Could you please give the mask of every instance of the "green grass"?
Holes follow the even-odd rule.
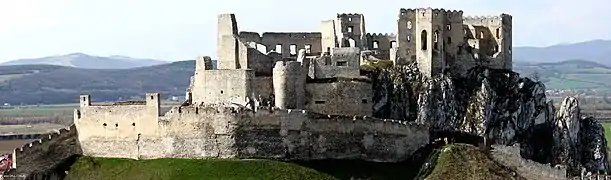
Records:
[[[271,160],[253,159],[249,160],[229,159],[167,159],[139,160],[108,158],[80,157],[70,167],[68,179],[73,180],[77,179],[96,180],[110,180],[121,179],[140,180],[144,179],[151,180],[174,179],[187,180],[191,179],[234,180],[309,180],[348,179],[385,180],[396,179],[413,179],[420,166],[409,165],[402,163],[384,163],[355,160],[338,160],[330,159],[324,160],[304,161],[284,162]]]
[[[603,122],[601,123],[604,129],[605,133],[605,139],[606,139],[608,144],[607,144],[609,148],[611,145],[611,122]]]
[[[0,117],[3,116],[30,116],[49,115],[61,113],[71,112],[76,108],[78,107],[74,106],[41,106],[39,107],[26,107],[22,108],[6,109],[0,109]]]
[[[466,144],[451,144],[442,149],[436,162],[437,164],[431,173],[426,179],[429,180],[441,180],[458,179],[481,180],[496,179],[494,180],[507,179],[524,179],[518,176],[515,176],[490,158],[488,156],[485,152],[474,146]]]
[[[68,179],[73,180],[77,179],[96,180],[118,180],[122,179],[137,180],[150,180],[154,179],[159,180],[171,179],[190,180],[202,180],[206,179],[217,180],[305,180],[322,180],[337,179],[332,176],[315,170],[290,163],[267,160],[238,160],[216,159],[199,160],[195,159],[165,159],[143,160],[139,161],[128,159],[80,157],[72,166],[69,172]]]

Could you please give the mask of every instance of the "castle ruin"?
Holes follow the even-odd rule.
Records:
[[[366,33],[364,16],[360,14],[338,14],[336,19],[321,22],[321,32],[278,33],[273,31],[260,34],[253,32],[239,32],[236,19],[233,14],[218,15],[218,68],[213,69],[211,57],[204,56],[196,59],[196,69],[186,93],[187,99],[182,105],[174,107],[164,115],[160,113],[160,95],[156,93],[147,93],[144,101],[119,102],[114,104],[93,104],[89,95],[80,95],[80,108],[74,111],[74,124],[78,132],[78,140],[83,154],[89,156],[143,159],[160,158],[195,158],[216,157],[298,159],[302,160],[331,158],[352,159],[387,162],[400,162],[429,142],[428,126],[397,120],[372,118],[373,108],[373,93],[371,81],[360,73],[360,65],[369,60],[391,61],[398,66],[416,62],[423,75],[430,76],[445,73],[460,74],[475,66],[483,66],[500,69],[511,69],[511,16],[504,14],[493,17],[463,17],[462,12],[428,8],[424,9],[401,9],[397,22],[397,32],[393,34]]]

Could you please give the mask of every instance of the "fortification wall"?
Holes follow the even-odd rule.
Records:
[[[341,77],[351,78],[360,77],[360,49],[356,47],[347,47],[343,48],[332,48],[332,56],[324,56],[314,59],[315,63],[311,63],[310,66],[312,66],[310,74],[312,76],[314,76],[310,78],[319,79]]]
[[[374,50],[378,51],[378,53],[373,55],[377,58],[380,59],[389,60],[390,58],[390,49],[394,47],[397,47],[397,36],[398,35],[390,33],[392,34],[384,33],[386,34],[378,33],[367,33],[365,36],[367,44],[367,46],[370,50]]]
[[[323,114],[342,115],[348,115],[371,116],[373,109],[372,96],[373,92],[371,83],[367,82],[351,81],[338,81],[334,82],[330,82],[310,83],[306,84],[306,90],[309,102],[306,103],[307,109]]]
[[[6,173],[9,175],[28,176],[32,174],[48,172],[68,158],[76,154],[82,154],[82,152],[77,137],[78,132],[74,124],[68,128],[64,129],[60,129],[56,132],[44,135],[39,139],[27,144],[20,148],[15,149],[13,155],[13,169]]]
[[[242,41],[249,42],[253,42],[264,45],[266,47],[266,51],[270,51],[273,50],[280,53],[284,57],[296,57],[298,49],[309,49],[308,54],[313,55],[319,55],[322,51],[322,34],[319,32],[266,32],[260,35],[256,32],[240,32],[239,36]],[[276,49],[279,47],[280,49]]]
[[[252,80],[255,76],[254,70],[244,70],[240,69],[236,70],[226,69],[214,70],[200,71],[195,73],[193,88],[191,89],[192,95],[192,102],[195,104],[205,103],[206,104],[211,104],[226,101],[230,99],[234,99],[244,101],[244,98],[252,95]]]
[[[122,157],[133,158],[162,158],[166,157],[181,158],[225,157],[248,158],[307,159],[321,159],[325,158],[346,159],[361,159],[373,161],[394,162],[403,160],[412,154],[418,148],[428,143],[428,129],[425,125],[412,124],[396,121],[354,116],[334,116],[322,115],[305,111],[261,109],[255,112],[239,108],[217,107],[210,106],[204,107],[174,107],[159,123],[159,130],[157,135],[141,136],[138,142],[131,145],[138,149],[137,154],[130,154]],[[101,138],[91,137],[80,142],[90,144],[111,143],[115,146],[123,146],[130,143],[116,141],[112,142],[100,141]],[[113,156],[117,154],[126,154],[97,149],[92,149],[97,156]]]

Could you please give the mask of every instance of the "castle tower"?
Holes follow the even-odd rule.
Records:
[[[90,96],[91,95],[80,95],[80,107],[86,107],[91,105]]]
[[[402,9],[400,10],[397,28],[397,39],[398,45],[396,65],[404,65],[416,61],[421,72],[426,75],[430,76],[444,72],[447,67],[447,60],[451,61],[455,59],[457,53],[460,45],[463,40],[462,15],[462,11],[447,11],[443,9],[422,8],[420,9]]]
[[[366,45],[365,40],[365,33],[366,35],[364,15],[360,14],[338,14],[335,23],[335,32],[338,42],[339,47],[357,47],[362,48]]]
[[[158,93],[146,93],[146,101],[145,99],[146,105],[146,112],[145,114],[146,118],[140,118],[134,125],[142,135],[151,135],[155,133],[157,122],[158,124],[158,118],[160,114],[160,94]]]
[[[469,46],[471,46],[480,58],[483,64],[489,67],[499,69],[512,69],[512,16],[507,14],[502,14],[498,16],[484,17],[465,17],[463,22],[465,26],[465,31],[467,35],[467,41]]]
[[[238,33],[237,21],[234,14],[222,14],[218,16],[217,48],[218,58],[218,69],[240,69],[239,57],[238,50],[238,40],[234,37],[237,37]]]
[[[273,69],[273,83],[275,98],[275,106],[282,109],[303,109],[305,94],[305,76],[302,75],[303,69],[301,62],[293,61],[277,61]]]

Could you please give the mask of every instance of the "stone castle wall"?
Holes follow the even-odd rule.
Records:
[[[101,157],[118,157],[144,159],[159,158],[196,158],[215,157],[299,159],[354,158],[375,161],[392,162],[401,161],[413,153],[418,148],[428,143],[428,128],[422,125],[365,117],[335,116],[322,115],[299,110],[284,110],[260,109],[255,112],[244,109],[208,106],[206,107],[185,106],[172,108],[165,116],[160,118],[157,126],[152,134],[142,134],[126,137],[99,135],[79,138],[85,155]],[[98,131],[104,127],[98,126],[80,126],[81,131]]]
[[[60,129],[55,132],[43,135],[39,139],[27,144],[20,148],[15,149],[12,155],[13,167],[5,174],[10,175],[18,175],[22,176],[26,174],[26,178],[31,178],[30,175],[38,173],[48,173],[50,169],[56,167],[67,159],[76,154],[82,154],[77,137],[78,132],[75,125],[69,127],[64,129]]]

